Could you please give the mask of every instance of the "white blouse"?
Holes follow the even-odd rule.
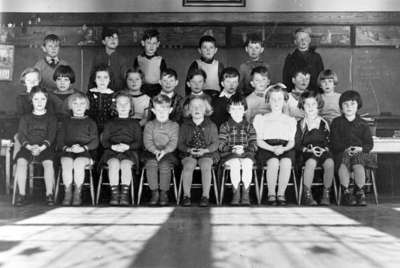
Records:
[[[270,113],[268,113],[263,115],[259,114],[254,117],[253,125],[256,131],[257,139],[267,140],[270,139],[278,139],[290,141],[295,139],[295,136],[297,128],[296,126],[297,122],[295,118],[294,118],[282,113],[277,115]]]

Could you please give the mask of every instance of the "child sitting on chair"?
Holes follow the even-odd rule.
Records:
[[[62,204],[66,206],[71,205],[78,206],[82,204],[81,193],[85,175],[85,169],[92,161],[91,151],[97,148],[99,143],[97,127],[95,122],[92,119],[85,115],[85,113],[89,108],[89,99],[82,93],[78,92],[73,94],[67,99],[69,109],[72,110],[72,116],[64,120],[57,138],[57,146],[60,151],[61,149],[61,158],[62,176],[65,187],[65,195]],[[74,190],[72,183],[75,182]]]
[[[144,146],[146,150],[143,156],[145,159],[145,165],[149,186],[152,193],[150,203],[150,205],[155,205],[159,204],[162,206],[168,205],[168,191],[170,187],[171,173],[171,169],[179,162],[174,154],[178,143],[179,127],[178,123],[172,121],[168,118],[173,109],[171,106],[172,102],[170,98],[163,94],[159,94],[152,99],[153,106],[151,109],[155,116],[154,120],[148,122],[145,126],[143,136]]]
[[[19,191],[16,202],[17,207],[25,204],[26,194],[25,196],[28,163],[33,161],[42,163],[44,170],[44,177],[46,189],[46,199],[49,206],[54,205],[53,189],[54,183],[54,173],[53,160],[55,156],[54,148],[53,144],[55,139],[57,127],[57,120],[54,116],[49,114],[46,109],[46,105],[48,98],[47,90],[38,86],[34,86],[30,92],[30,95],[33,107],[32,113],[23,115],[19,123],[18,134],[18,138],[22,146],[21,150],[16,154],[16,168],[15,179],[17,183]]]
[[[331,126],[331,139],[333,154],[334,152],[335,162],[339,167],[338,173],[341,185],[344,193],[342,202],[346,205],[353,205],[366,206],[365,194],[363,188],[365,184],[365,165],[370,159],[370,152],[373,147],[373,141],[370,129],[367,122],[360,117],[357,112],[362,106],[362,100],[360,94],[356,91],[350,90],[345,92],[340,96],[339,105],[342,111],[342,115],[333,119]],[[350,173],[353,170],[355,182],[357,189],[354,197],[349,189]]]
[[[283,109],[285,104],[288,99],[288,94],[284,85],[279,83],[272,86],[268,91],[266,97],[266,102],[268,102],[271,108],[271,112],[263,115],[259,114],[255,116],[253,124],[256,131],[258,148],[257,157],[257,161],[263,165],[267,164],[267,169],[266,173],[268,189],[268,204],[273,205],[286,205],[285,193],[290,177],[292,165],[295,156],[294,151],[296,127],[296,120],[292,117],[283,113]],[[278,180],[278,189],[276,193],[276,186]]]
[[[194,97],[189,100],[189,104],[185,106],[186,110],[185,112],[189,118],[185,120],[181,127],[179,135],[179,144],[178,146],[182,159],[183,168],[181,178],[183,182],[184,197],[182,206],[191,206],[191,188],[193,176],[193,172],[197,165],[200,167],[202,180],[202,195],[200,203],[200,206],[205,207],[209,206],[209,197],[212,175],[212,167],[214,163],[217,163],[219,157],[217,152],[219,144],[218,131],[216,126],[208,117],[212,112],[211,106],[205,97]]]
[[[138,151],[142,145],[142,130],[137,120],[130,118],[131,106],[131,96],[127,93],[119,92],[115,98],[116,102],[116,110],[118,114],[118,117],[106,123],[104,130],[101,137],[101,142],[105,150],[101,162],[108,164],[108,172],[111,189],[111,196],[110,205],[121,205],[125,206],[129,205],[129,185],[133,183],[132,176],[132,166],[138,167],[139,161]],[[121,186],[119,182],[119,173],[121,170]]]
[[[312,91],[307,91],[302,93],[299,100],[299,108],[303,110],[306,116],[297,123],[296,142],[296,148],[301,154],[304,165],[303,198],[303,204],[313,206],[318,204],[313,198],[311,190],[311,186],[314,178],[314,174],[316,166],[322,166],[324,171],[323,178],[324,187],[322,197],[320,201],[320,205],[330,205],[330,189],[334,176],[334,164],[331,153],[329,149],[329,138],[330,132],[329,127],[329,123],[320,116],[319,115],[319,111],[324,104],[320,95]]]
[[[241,205],[250,205],[249,193],[249,189],[252,178],[253,165],[255,158],[254,158],[257,147],[255,130],[252,124],[247,121],[244,116],[247,107],[246,100],[239,94],[234,94],[228,102],[228,111],[231,117],[230,119],[221,125],[219,135],[220,142],[219,147],[223,163],[230,168],[230,176],[233,188],[233,197],[230,205],[239,205],[240,201],[240,195],[239,186],[241,180],[243,183],[241,201]]]

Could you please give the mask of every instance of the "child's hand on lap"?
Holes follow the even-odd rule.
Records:
[[[73,153],[81,153],[85,151],[84,147],[81,146],[77,144],[75,144],[70,147],[70,151]]]
[[[156,154],[156,160],[159,161],[165,156],[166,152],[162,150],[160,152],[159,150]]]
[[[235,145],[234,147],[233,145],[233,149],[232,152],[237,154],[240,155],[244,153],[244,149],[242,145]]]
[[[283,146],[279,145],[278,147],[277,145],[274,149],[274,151],[275,155],[276,155],[278,156],[283,154],[284,152]]]

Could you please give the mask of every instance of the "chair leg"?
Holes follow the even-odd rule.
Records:
[[[103,178],[103,169],[101,169],[99,176],[99,180],[97,189],[96,200],[96,205],[100,204],[99,203],[99,201],[101,193],[101,189]]]
[[[29,192],[31,196],[33,193],[34,179],[33,181],[34,173],[34,165],[32,162],[29,164],[28,171],[29,169],[28,173],[29,172],[28,178]]]
[[[132,171],[132,179],[130,183],[131,197],[131,205],[134,205],[135,203],[135,192],[134,187],[135,189],[134,183],[135,179],[134,181],[134,176],[133,174],[136,174],[133,172]]]
[[[225,184],[226,174],[228,171],[228,170],[224,168],[222,172],[221,188],[220,193],[220,198],[219,202],[222,206],[223,201],[224,193]]]
[[[302,171],[300,181],[299,190],[298,205],[301,205],[302,195],[303,190],[304,176],[304,169],[302,169]]]
[[[138,195],[137,205],[139,205],[141,200],[143,186],[144,180],[144,176],[145,168],[142,169],[142,170],[140,182],[139,184]]]
[[[263,198],[264,184],[264,180],[266,175],[266,171],[263,167],[261,175],[260,190],[260,203],[261,205],[262,196]]]
[[[296,170],[292,169],[293,183],[294,185],[295,195],[297,203],[299,202],[299,194],[297,186],[297,180],[296,176],[295,171]]]
[[[58,171],[56,183],[55,188],[55,192],[54,199],[55,203],[57,203],[59,191],[59,188],[61,176],[61,167]]]
[[[216,176],[214,168],[212,168],[212,176],[214,187],[214,192],[217,206],[218,205],[220,205],[218,192],[218,188],[217,183]]]
[[[181,176],[179,184],[178,193],[177,202],[178,206],[180,203],[181,193],[182,195],[183,180],[182,176]]]
[[[15,202],[16,196],[18,190],[17,187],[18,189],[17,183],[17,181],[14,175],[13,190],[12,201],[12,205],[15,206]]]
[[[176,203],[178,205],[179,205],[178,200],[178,193],[177,188],[176,177],[174,168],[173,167],[171,171],[172,171],[173,186],[174,192]]]
[[[260,195],[260,191],[258,181],[257,171],[255,168],[253,171],[253,176],[255,188],[256,196],[257,200],[257,204],[260,205],[261,201]]]
[[[338,200],[338,189],[336,183],[336,179],[334,176],[332,183],[333,181],[332,186],[334,191],[334,195],[335,199],[337,205],[339,205]]]
[[[374,193],[375,201],[376,205],[380,204],[378,202],[378,194],[376,185],[375,174],[374,170],[371,169],[370,171],[371,175],[373,189]]]
[[[94,186],[93,177],[92,171],[90,168],[89,172],[90,186],[91,199],[93,207],[94,206],[96,205],[95,198]]]

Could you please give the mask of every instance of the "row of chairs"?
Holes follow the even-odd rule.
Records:
[[[89,165],[85,168],[89,178],[89,182],[85,182],[83,186],[89,186],[90,190],[91,202],[93,206],[99,204],[102,191],[102,186],[110,184],[104,180],[104,173],[108,170],[106,165],[100,170],[98,186],[95,195],[95,190],[93,174],[94,165]],[[229,176],[230,172],[230,168],[225,166],[222,171],[220,190],[218,190],[217,176],[214,167],[212,170],[212,183],[214,195],[217,205],[222,205],[226,187],[232,187]],[[253,167],[253,178],[251,184],[255,189],[257,204],[260,206],[266,184],[266,174],[267,168],[265,165],[261,170],[261,179],[259,182],[257,166]],[[301,205],[304,176],[303,178],[304,169],[302,169],[299,182],[298,182],[295,169],[291,169],[291,178],[288,185],[294,187],[295,198],[298,205]],[[178,186],[175,171],[171,168],[172,178],[171,185],[177,205],[179,205],[182,194],[183,180],[180,181]],[[376,204],[378,205],[378,195],[375,177],[375,170],[372,168],[366,168],[367,181],[366,184],[367,187],[372,187]],[[42,164],[35,162],[31,162],[28,169],[29,193],[32,194],[33,188],[33,181],[36,179],[43,179],[42,176],[35,175],[35,166]],[[141,172],[138,191],[137,204],[140,205],[143,192],[143,186],[148,186],[146,179],[146,170],[144,167]],[[61,168],[57,173],[57,177],[54,190],[56,203],[59,197],[59,189],[62,181]],[[336,184],[335,179],[332,186],[337,205],[340,205],[341,193]],[[135,201],[135,192],[134,179],[130,182],[131,204],[134,205]],[[14,206],[17,190],[17,183],[15,179],[14,180],[12,203]],[[319,178],[322,177],[318,175],[311,186],[322,186],[323,184]],[[192,188],[200,188],[202,184],[193,184]],[[321,172],[323,168],[317,167],[315,172]],[[199,166],[195,170],[200,171]],[[135,174],[135,169],[132,173]]]

